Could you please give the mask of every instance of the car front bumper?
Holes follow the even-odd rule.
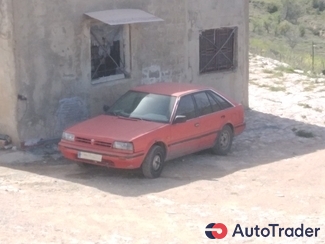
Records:
[[[127,169],[133,169],[140,168],[145,156],[143,152],[127,154],[114,152],[109,152],[105,151],[81,146],[63,142],[61,141],[59,144],[59,149],[65,158],[76,162],[80,162],[103,166],[114,168]],[[97,161],[79,158],[78,155],[79,152],[92,153],[97,155],[101,155],[102,157],[101,161]]]

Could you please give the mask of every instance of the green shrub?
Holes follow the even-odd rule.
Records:
[[[278,27],[278,33],[282,35],[286,35],[290,30],[291,29],[291,25],[288,21],[284,20],[285,21],[282,21]]]
[[[324,1],[320,1],[322,2],[319,2],[319,7],[318,8],[320,12],[324,11],[325,9],[325,2]]]
[[[312,2],[312,6],[313,8],[319,10],[317,11],[321,12],[325,10],[325,1],[323,0],[313,0]]]
[[[253,27],[252,31],[255,33],[262,34],[263,32],[263,20],[258,19],[254,19],[250,22],[252,22]]]
[[[269,3],[267,6],[267,12],[271,14],[272,14],[278,11],[279,9],[279,7],[274,3]]]
[[[284,19],[294,24],[296,24],[299,18],[303,13],[301,6],[297,2],[296,0],[284,0],[282,1],[283,5],[283,11],[282,9],[283,19]]]
[[[271,26],[272,24],[270,20],[264,20],[264,28],[269,35],[271,28]]]
[[[304,37],[306,33],[306,28],[303,26],[299,26],[299,33],[300,37]]]
[[[311,30],[313,34],[313,35],[318,36],[320,36],[320,29],[318,28],[311,28]]]
[[[319,1],[317,0],[313,0],[312,3],[312,7],[315,9],[319,8]]]

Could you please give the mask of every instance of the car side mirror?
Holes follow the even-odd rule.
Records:
[[[103,109],[105,113],[110,109],[110,106],[106,105],[105,106],[104,104]]]
[[[185,115],[177,115],[174,120],[173,123],[174,124],[187,122],[185,121],[187,120]]]

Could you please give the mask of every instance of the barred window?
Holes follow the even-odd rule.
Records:
[[[235,68],[235,52],[237,31],[237,27],[232,28],[223,28],[206,30],[201,33],[199,41],[199,50],[200,58],[199,62],[200,74],[211,72],[218,71],[230,70]]]
[[[125,27],[122,25],[112,26],[96,22],[96,24],[92,24],[90,31],[91,33],[91,79],[93,84],[120,79],[128,78],[128,73],[126,69],[127,56],[124,49],[125,44],[125,40],[123,38],[123,32]]]

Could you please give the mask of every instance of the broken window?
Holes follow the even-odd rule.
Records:
[[[125,64],[125,58],[123,34],[123,25],[116,26],[112,26],[105,24],[96,24],[91,26],[90,32],[91,36],[91,77],[92,83],[102,82],[126,78],[128,75]]]
[[[199,62],[200,74],[205,73],[211,72],[218,71],[230,70],[235,68],[235,51],[236,43],[237,27],[233,28],[226,28],[212,29],[203,31],[200,35],[199,44],[199,52],[200,58]]]

